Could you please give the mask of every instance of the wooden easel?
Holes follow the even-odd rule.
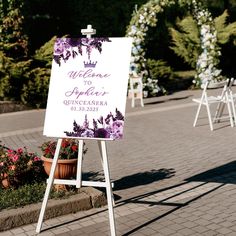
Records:
[[[109,168],[107,150],[106,145],[106,141],[110,140],[112,139],[95,139],[98,143],[99,152],[100,152],[103,169],[104,170],[105,182],[97,181],[82,181],[82,167],[83,153],[84,139],[78,139],[79,146],[78,159],[76,179],[74,180],[54,179],[54,175],[56,167],[58,161],[59,153],[62,142],[62,138],[58,138],[57,144],[55,153],[51,168],[50,174],[47,183],[47,185],[39,217],[36,229],[36,233],[40,233],[46,208],[48,201],[49,195],[51,190],[52,184],[56,184],[73,185],[80,189],[83,186],[101,187],[105,187],[106,189],[108,208],[109,217],[110,229],[111,236],[116,236],[115,222],[114,211],[113,206],[114,202],[112,190],[112,185],[111,185]],[[89,38],[96,33],[96,30],[92,29],[91,25],[87,25],[87,29],[81,29],[82,34],[87,36]]]

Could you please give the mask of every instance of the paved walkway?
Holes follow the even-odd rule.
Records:
[[[223,122],[215,125],[215,131],[210,131],[205,112],[201,113],[203,118],[198,127],[193,129],[192,125],[197,106],[190,100],[199,95],[201,91],[182,91],[169,96],[150,99],[145,99],[145,107],[130,108],[130,100],[128,100],[127,107],[125,129],[125,136],[123,140],[108,143],[108,150],[110,165],[110,173],[115,185],[114,192],[116,198],[115,217],[116,221],[117,235],[129,235],[142,236],[146,235],[199,236],[218,236],[223,235],[236,236],[236,164],[235,160],[236,152],[236,128],[231,128],[228,121]],[[14,148],[25,145],[32,151],[39,151],[38,147],[46,138],[42,136],[42,129],[45,110],[38,111],[22,112],[0,115],[0,138],[5,144]],[[90,235],[100,236],[109,235],[108,213],[105,208],[99,208],[55,218],[44,222],[42,235],[58,235],[62,236],[79,235],[85,236]],[[85,143],[89,149],[84,162],[83,170],[92,178],[96,179],[102,176],[100,160],[97,156],[97,144],[89,141]],[[15,235],[20,236],[35,235],[36,223],[0,233],[0,236]]]

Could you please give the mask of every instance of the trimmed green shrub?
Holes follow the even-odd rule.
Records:
[[[167,82],[167,81],[171,79],[173,74],[172,70],[170,66],[168,66],[167,62],[166,62],[162,60],[147,59],[147,69],[152,80],[158,82],[158,86],[159,85],[162,92],[162,93],[166,93],[166,89],[165,86]],[[155,94],[151,94],[151,91],[149,91],[149,92],[151,96],[155,96]]]
[[[39,108],[45,107],[47,102],[48,88],[49,87],[50,73],[51,66],[53,53],[53,49],[54,43],[56,39],[55,35],[51,40],[45,43],[40,49],[36,50],[36,52],[34,56],[34,64],[39,66],[37,67],[32,69],[24,75],[28,78],[27,83],[24,84],[22,90],[21,97],[21,101],[25,104],[31,105],[31,106]]]
[[[50,69],[44,68],[39,68],[39,67],[34,69],[27,73],[27,76],[29,79],[27,83],[23,85],[21,96],[21,101],[25,104],[29,105],[33,107],[40,108],[45,107],[47,102],[47,98],[49,82],[50,74]]]
[[[8,72],[7,74],[7,68],[11,62],[10,58],[6,57],[6,56],[1,50],[0,52],[0,85],[0,100],[4,100],[4,97],[5,99],[7,93],[9,93],[10,83],[10,76]]]
[[[17,189],[1,189],[0,187],[0,210],[21,207],[30,204],[40,202],[42,201],[45,191],[46,187],[46,183],[34,183],[29,185],[25,185]],[[54,188],[51,192],[50,197],[51,198],[57,199],[66,198],[77,193],[80,190],[76,191],[72,189],[69,191],[65,191],[61,190],[57,191]]]
[[[55,36],[52,37],[52,38],[37,50],[35,52],[34,59],[38,60],[39,61],[45,65],[46,67],[50,68],[51,66],[52,61],[53,57],[54,45],[55,42],[57,37]]]
[[[147,68],[150,74],[150,75],[153,79],[157,79],[161,82],[163,80],[170,79],[172,76],[172,70],[170,66],[169,67],[166,61],[160,60],[148,59],[147,62]]]

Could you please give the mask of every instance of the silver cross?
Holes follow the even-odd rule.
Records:
[[[81,31],[82,35],[86,35],[87,38],[91,38],[91,35],[96,34],[96,30],[92,28],[92,25],[87,25],[87,29],[82,29]]]

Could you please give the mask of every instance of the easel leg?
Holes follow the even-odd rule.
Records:
[[[82,167],[83,151],[84,142],[83,140],[79,140],[79,145],[78,149],[79,148],[78,156],[77,171],[76,181],[77,180],[76,188],[81,188],[82,184]]]
[[[115,222],[113,204],[113,197],[111,185],[110,178],[108,161],[107,154],[106,145],[105,141],[100,141],[101,146],[101,150],[102,154],[104,171],[106,186],[107,200],[108,204],[109,218],[110,226],[111,236],[116,236]]]
[[[49,196],[53,182],[54,178],[54,174],[55,172],[58,159],[60,149],[62,141],[62,139],[58,139],[57,145],[54,157],[52,164],[48,181],[44,197],[40,213],[37,225],[36,232],[39,233],[40,233],[42,225],[45,212]]]
[[[102,152],[101,141],[98,141],[98,145],[101,158],[101,162],[102,164],[103,170],[105,170],[104,166],[104,162]],[[113,206],[115,206],[115,202],[113,192],[111,192],[112,196],[112,200]],[[111,186],[113,187],[112,183]]]

